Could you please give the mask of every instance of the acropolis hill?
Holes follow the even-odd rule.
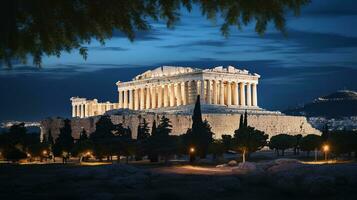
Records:
[[[248,124],[265,132],[271,136],[279,133],[296,134],[303,134],[320,133],[308,123],[305,117],[289,116],[276,112],[264,110],[258,106],[258,84],[260,75],[242,69],[238,69],[232,66],[224,67],[220,66],[209,69],[201,69],[186,67],[163,66],[152,70],[149,70],[135,77],[131,81],[125,82],[118,81],[118,102],[99,102],[95,99],[90,100],[85,98],[71,97],[72,107],[72,135],[77,138],[82,128],[86,129],[89,133],[95,131],[95,123],[103,113],[110,116],[114,124],[120,123],[131,128],[134,138],[140,121],[143,117],[150,123],[164,115],[171,120],[173,128],[172,133],[177,135],[185,133],[192,123],[191,118],[192,112],[197,95],[199,94],[202,107],[203,118],[208,120],[217,139],[223,134],[233,134],[238,127],[240,114],[248,111]],[[57,118],[50,118],[41,122],[42,134],[46,134],[50,128],[55,138],[59,133],[59,129],[63,123],[63,119]]]

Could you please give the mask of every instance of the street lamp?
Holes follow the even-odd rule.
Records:
[[[327,144],[323,146],[323,150],[325,158],[326,162],[327,160],[328,151],[330,150],[329,144],[328,146]]]
[[[190,148],[190,153],[194,153],[195,152],[195,148],[193,147]]]
[[[195,148],[193,147],[192,146],[189,150],[189,157],[190,163],[193,163],[195,160],[195,154],[194,156],[195,152]]]

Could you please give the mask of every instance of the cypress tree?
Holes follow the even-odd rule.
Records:
[[[194,109],[192,117],[192,128],[188,135],[189,142],[188,143],[189,145],[193,145],[197,148],[197,152],[200,156],[201,158],[205,158],[208,150],[208,146],[212,143],[212,137],[213,133],[211,132],[211,128],[207,120],[206,119],[203,123],[202,116],[202,115],[200,103],[200,97],[198,94]]]
[[[152,126],[151,130],[151,134],[152,136],[156,134],[156,127],[157,129],[156,124],[156,120],[154,120]]]
[[[192,117],[193,124],[192,125],[192,129],[193,129],[198,126],[198,127],[202,124],[203,120],[202,119],[202,115],[200,103],[200,95],[197,95],[197,99],[196,100],[194,109]]]
[[[244,127],[244,123],[243,125],[244,121],[244,117],[242,113],[240,116],[239,129],[242,129]]]
[[[244,123],[244,128],[247,128],[248,127],[247,116],[247,110],[245,110],[244,117],[244,121],[243,125]]]

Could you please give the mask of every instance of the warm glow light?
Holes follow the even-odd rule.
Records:
[[[91,152],[89,151],[84,154],[87,156],[91,156]]]
[[[191,147],[190,149],[190,153],[194,153],[195,152],[195,148]]]
[[[45,149],[42,153],[44,154],[42,155],[46,155],[47,153],[47,151]]]
[[[31,154],[29,153],[27,153],[27,157],[31,157]]]
[[[324,145],[323,147],[323,151],[326,152],[330,151],[329,150],[329,146],[328,145]]]

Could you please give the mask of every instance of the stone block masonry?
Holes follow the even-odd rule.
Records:
[[[305,117],[267,114],[248,114],[248,124],[259,130],[263,131],[269,135],[269,137],[282,133],[291,134],[291,135],[300,134],[304,135],[311,134],[321,134],[318,130],[312,127],[307,121]],[[212,130],[215,134],[215,138],[219,139],[224,134],[233,135],[235,130],[239,127],[240,114],[236,113],[231,114],[219,113],[208,113],[203,115],[203,119],[207,119],[212,127]],[[146,113],[136,114],[116,115],[110,115],[111,119],[114,124],[122,123],[124,127],[129,127],[132,131],[134,139],[136,137],[137,126],[143,117],[151,127],[153,120],[159,121],[163,114]],[[178,135],[186,133],[187,129],[191,127],[192,123],[191,115],[181,114],[164,114],[172,123],[173,128],[172,133],[174,135]],[[71,118],[72,126],[72,134],[75,139],[79,138],[80,131],[84,128],[89,133],[94,132],[96,123],[101,116],[93,116],[95,117],[81,118]],[[52,134],[55,138],[59,135],[59,130],[63,125],[63,119],[59,118],[50,118],[42,121],[41,124],[42,135],[47,134],[50,129]]]

